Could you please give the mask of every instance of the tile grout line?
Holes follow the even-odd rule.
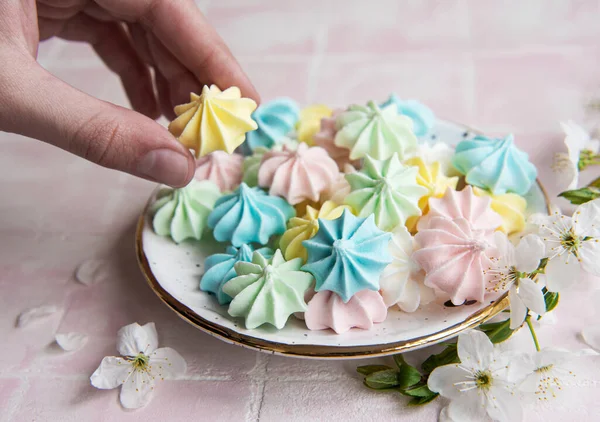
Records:
[[[248,422],[253,421],[251,422],[259,421],[263,403],[267,379],[267,367],[270,360],[270,355],[264,354],[266,353],[257,352],[256,363],[254,367],[250,370],[249,374],[252,386],[254,387],[250,396],[250,403],[246,418]]]

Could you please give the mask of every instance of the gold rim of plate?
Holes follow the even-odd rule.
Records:
[[[472,314],[462,322],[451,326],[432,334],[412,339],[389,343],[355,346],[334,346],[287,344],[262,339],[237,332],[205,319],[188,307],[180,302],[162,287],[152,272],[147,258],[143,250],[142,234],[145,222],[145,217],[148,207],[146,206],[138,221],[136,232],[136,253],[139,265],[144,276],[149,285],[159,298],[181,318],[197,328],[227,342],[236,344],[252,349],[281,355],[322,359],[360,358],[384,356],[416,349],[435,344],[454,337],[461,332],[476,327],[489,320],[509,306],[508,292],[504,294],[494,302],[482,309]],[[538,179],[537,183],[545,200],[547,211],[551,214],[551,203],[545,189]]]

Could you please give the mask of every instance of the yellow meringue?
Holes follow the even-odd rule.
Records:
[[[306,107],[300,111],[300,117],[296,125],[296,129],[297,137],[300,142],[304,142],[310,146],[314,146],[313,136],[320,130],[321,122],[321,118],[332,117],[333,110],[326,105],[316,104]]]
[[[347,206],[339,205],[331,201],[325,201],[318,210],[310,206],[306,206],[306,213],[302,218],[296,217],[290,219],[287,225],[288,229],[281,238],[279,246],[283,253],[286,260],[290,260],[294,258],[301,258],[305,262],[307,259],[307,252],[302,242],[311,238],[318,232],[319,226],[318,219],[332,220],[340,217],[345,209],[351,209]]]
[[[498,230],[499,230],[509,235],[518,232],[523,231],[525,227],[525,213],[527,206],[527,201],[520,195],[513,193],[494,195],[488,191],[477,187],[473,187],[474,194],[478,196],[487,196],[492,198],[491,208],[502,217],[502,223]]]
[[[443,173],[440,162],[426,163],[421,157],[414,157],[403,162],[405,165],[418,167],[417,183],[426,188],[428,192],[424,196],[420,198],[418,204],[422,211],[422,215],[425,215],[428,211],[429,198],[433,197],[437,198],[441,198],[445,193],[448,187],[455,190],[459,179],[458,177],[448,177]],[[414,232],[419,218],[418,216],[414,216],[407,219],[406,226],[411,232]]]
[[[184,146],[195,151],[196,158],[221,149],[231,154],[240,145],[244,142],[246,132],[257,130],[257,124],[251,117],[252,112],[256,109],[257,105],[252,99],[242,97],[238,87],[230,87],[222,92],[215,84],[209,87],[205,85],[200,96],[194,93],[190,93],[190,102],[175,107],[174,111],[178,117],[170,123],[169,130]]]

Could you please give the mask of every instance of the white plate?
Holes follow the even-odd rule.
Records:
[[[151,228],[147,206],[138,225],[136,241],[140,266],[150,285],[160,298],[184,319],[199,328],[225,341],[271,353],[308,358],[353,358],[379,356],[412,350],[448,339],[491,318],[507,306],[508,300],[504,295],[500,298],[490,296],[486,303],[455,307],[446,307],[442,301],[423,306],[413,313],[404,313],[394,307],[389,309],[387,319],[370,330],[353,329],[343,334],[337,334],[331,330],[309,331],[303,322],[292,316],[284,328],[279,330],[267,325],[251,330],[245,329],[242,320],[230,317],[227,312],[227,307],[219,305],[214,296],[199,290],[199,282],[204,270],[204,259],[211,254],[224,251],[225,245],[219,244],[213,240],[187,241],[177,245],[169,238],[156,235]],[[449,122],[440,121],[433,130],[430,141],[444,141],[452,146],[475,133],[464,126]],[[528,213],[548,211],[548,203],[544,190],[538,182],[527,195]],[[153,194],[148,204],[154,202]]]

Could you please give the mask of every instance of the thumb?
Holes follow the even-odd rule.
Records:
[[[0,77],[0,87],[4,97],[0,105],[0,128],[47,142],[102,166],[126,172],[143,178],[177,187],[185,186],[194,175],[194,160],[190,152],[175,139],[165,128],[154,121],[136,112],[94,98],[72,87],[53,76],[32,60],[27,64],[10,66],[19,72],[9,72]]]

